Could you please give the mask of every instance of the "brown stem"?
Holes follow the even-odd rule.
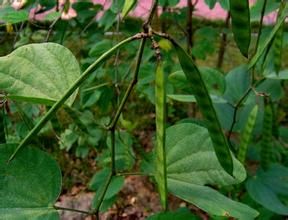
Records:
[[[227,34],[225,30],[229,28],[230,14],[228,11],[225,21],[224,31],[222,31],[222,36],[220,44],[218,56],[217,67],[219,69],[221,69],[223,64],[225,51],[226,50],[227,42]]]
[[[193,46],[193,24],[192,20],[193,14],[194,6],[192,2],[192,0],[187,0],[187,8],[188,6],[187,19],[186,29],[187,35],[187,51],[189,55],[191,51],[191,49]]]

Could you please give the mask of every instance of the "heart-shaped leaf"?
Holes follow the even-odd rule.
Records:
[[[234,184],[242,182],[246,177],[246,173],[245,169],[238,160],[233,157],[233,164],[234,168],[233,173],[233,177],[226,172],[221,166],[217,158],[207,129],[198,125],[190,123],[183,123],[172,126],[167,129],[166,143],[167,163],[167,175],[169,180],[175,180],[182,181],[193,184],[202,185],[209,184],[222,186]]]
[[[29,147],[23,148],[11,162],[7,163],[8,159],[15,149],[17,145],[15,144],[4,144],[0,146],[0,213],[1,219],[26,220],[58,220],[59,216],[57,211],[53,207],[61,191],[61,172],[56,162],[49,156],[45,153],[37,149],[31,148]]]
[[[210,214],[218,216],[233,217],[240,220],[251,220],[255,219],[258,215],[257,211],[244,204],[234,201],[226,197],[215,190],[210,188],[206,186],[201,186],[176,180],[168,180],[168,187],[171,192],[182,199],[193,204],[209,213]]]
[[[77,60],[68,49],[60,45],[53,43],[43,43],[41,44],[30,44],[17,49],[8,55],[0,58],[0,89],[7,93],[8,98],[16,100],[22,100],[44,104],[50,104],[60,99],[65,93],[74,83],[80,75],[80,69]],[[65,103],[71,105],[75,97],[75,92]]]
[[[265,172],[261,170],[258,171],[256,175],[248,179],[246,184],[246,188],[250,196],[257,202],[263,206],[267,209],[278,214],[283,215],[288,215],[288,206],[283,203],[280,196],[288,198],[288,168],[284,167],[280,165],[272,165],[270,169]]]

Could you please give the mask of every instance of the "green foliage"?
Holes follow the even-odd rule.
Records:
[[[8,55],[0,58],[0,73],[1,79],[0,86],[2,90],[6,92],[9,99],[16,100],[23,100],[37,103],[50,104],[60,99],[63,94],[70,88],[80,75],[80,70],[77,61],[71,52],[66,48],[60,45],[53,43],[47,43],[45,44],[32,44],[19,48]],[[65,102],[69,105],[71,105],[75,99],[76,93],[75,93]],[[35,77],[35,73],[37,73],[37,78]]]
[[[201,186],[176,180],[168,180],[169,190],[174,194],[182,199],[186,201],[194,204],[198,207],[206,211],[210,214],[218,216],[233,217],[239,219],[254,219],[258,216],[258,212],[246,205],[232,200],[224,196],[220,193],[215,190],[210,188],[206,186]]]
[[[0,146],[0,193],[1,197],[0,206],[0,214],[2,219],[13,219],[18,220],[23,219],[37,220],[44,219],[55,220],[59,219],[58,212],[53,207],[53,206],[61,192],[61,174],[60,169],[55,161],[47,154],[37,149],[28,147],[22,150],[15,159],[11,163],[7,163],[7,161],[17,146],[16,144],[4,144]]]
[[[11,24],[17,23],[25,21],[27,21],[29,17],[29,12],[26,10],[22,10],[18,11],[13,8],[9,6],[1,8],[0,9],[0,20],[1,22],[5,22]]]
[[[267,171],[259,170],[256,175],[248,179],[246,183],[246,188],[250,196],[257,202],[263,206],[267,209],[278,214],[283,215],[287,215],[288,209],[287,203],[285,203],[285,197],[287,202],[288,191],[287,186],[288,186],[287,181],[288,168],[277,164],[276,165],[271,166]]]
[[[125,1],[122,12],[122,19],[126,17],[128,14],[133,8],[136,4],[137,2],[137,0],[125,0]]]
[[[56,1],[26,1],[24,8],[17,11],[7,5],[0,6],[0,18],[2,25],[0,29],[1,52],[0,63],[0,171],[0,218],[11,219],[60,219],[54,205],[61,189],[61,176],[57,163],[46,154],[27,145],[32,144],[50,151],[58,158],[59,149],[90,164],[96,163],[96,173],[83,165],[83,173],[95,173],[88,185],[89,189],[95,192],[91,209],[83,212],[93,216],[108,210],[126,190],[119,194],[125,183],[125,175],[148,175],[158,189],[160,200],[166,212],[157,213],[147,219],[199,219],[199,213],[203,212],[212,219],[280,219],[282,215],[287,215],[287,134],[286,95],[288,74],[285,63],[287,40],[285,22],[288,12],[287,2],[276,0],[268,1],[264,14],[278,10],[278,20],[271,28],[257,24],[265,0],[259,0],[249,9],[248,1],[204,0],[211,9],[219,3],[223,9],[231,13],[232,27],[220,21],[199,20],[193,12],[192,33],[186,15],[192,10],[187,7],[177,9],[178,0],[160,0],[156,8],[165,7],[161,16],[149,16],[145,22],[126,16],[140,1],[124,0],[113,1],[109,9],[89,1],[66,2],[65,11],[69,7],[77,12],[77,17],[66,20],[61,19],[62,8],[46,15],[47,11],[55,7]],[[170,201],[166,191],[201,210],[183,208],[169,212]],[[42,5],[37,15],[44,12],[43,21],[28,16],[29,10],[38,4]],[[249,62],[238,52],[234,42],[246,58],[255,47]],[[256,27],[259,33],[251,35],[250,21]],[[215,68],[217,58],[223,61],[222,67]],[[245,186],[246,172],[250,174]],[[123,205],[118,200],[117,207]],[[140,39],[142,43],[133,42]]]
[[[189,210],[190,209],[184,208],[180,208],[173,212],[172,211],[168,212],[158,213],[154,215],[148,217],[147,220],[181,220],[185,219],[190,220],[195,220],[199,219],[198,217],[192,214]]]
[[[246,173],[244,168],[239,161],[237,161],[233,156],[233,164],[234,168],[232,177],[226,173],[219,163],[216,156],[211,139],[210,139],[208,131],[204,127],[189,123],[181,123],[176,125],[175,125],[168,128],[166,133],[167,169],[167,174],[168,180],[173,179],[184,182],[193,184],[204,185],[206,184],[223,186],[240,183],[246,178]]]

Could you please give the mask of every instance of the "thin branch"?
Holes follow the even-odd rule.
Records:
[[[142,58],[144,50],[144,48],[146,40],[147,39],[143,38],[140,44],[140,46],[138,52],[136,64],[136,68],[135,69],[133,78],[129,85],[121,102],[116,112],[114,117],[110,123],[107,127],[107,130],[113,131],[111,130],[115,129],[116,125],[124,107],[132,91],[138,80],[138,75]]]
[[[231,145],[231,138],[233,130],[234,127],[237,121],[237,114],[239,109],[243,102],[249,94],[251,92],[252,88],[253,87],[249,87],[242,97],[240,99],[236,104],[234,108],[233,118],[232,121],[229,131],[228,135],[228,139]]]
[[[92,212],[92,214],[94,214],[98,217],[100,207],[104,199],[104,197],[112,180],[113,174],[112,176],[112,171],[107,178],[105,184],[100,186],[102,187],[99,191],[100,195],[97,198],[96,202],[95,207]]]
[[[61,15],[59,15],[52,23],[49,27],[49,29],[46,37],[45,42],[49,42],[48,41],[52,33],[53,29],[57,22],[61,19]],[[61,13],[64,11],[62,10],[60,13]]]
[[[69,211],[74,212],[80,213],[88,215],[95,215],[90,211],[80,210],[72,208],[61,207],[54,205],[53,207],[57,210]]]
[[[116,176],[152,176],[150,177],[155,176],[151,173],[147,173],[149,174],[146,173],[138,172],[118,172],[117,174],[116,172]]]
[[[223,64],[225,51],[227,44],[227,35],[225,28],[227,29],[229,28],[230,14],[228,11],[225,21],[224,31],[225,29],[225,31],[222,32],[222,36],[220,46],[218,55],[217,68],[220,69],[221,69]]]

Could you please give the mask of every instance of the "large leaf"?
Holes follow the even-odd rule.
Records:
[[[190,123],[181,123],[168,128],[166,134],[167,172],[168,180],[175,180],[193,184],[202,185],[209,184],[222,186],[234,184],[242,182],[246,177],[245,169],[238,160],[233,157],[233,164],[234,168],[233,173],[233,177],[225,172],[218,161],[207,129],[198,125]]]
[[[232,70],[227,74],[225,78],[226,82],[226,89],[224,95],[224,96],[231,104],[235,104],[241,99],[244,94],[248,89],[250,85],[251,78],[250,76],[246,65],[242,65]]]
[[[210,188],[206,186],[201,186],[176,180],[168,180],[168,189],[174,194],[184,200],[193,204],[209,213],[209,214],[213,215],[229,217],[233,217],[240,220],[251,220],[257,218],[258,212],[246,205],[232,200],[226,197],[215,190]]]
[[[29,19],[29,12],[25,10],[16,10],[13,8],[9,6],[7,7],[0,8],[0,23],[3,22],[5,22],[11,24],[17,23],[25,21]]]
[[[61,172],[56,162],[45,153],[37,149],[28,147],[23,149],[11,162],[7,163],[8,159],[15,149],[17,145],[11,144],[4,144],[0,146],[0,213],[1,219],[10,220],[55,220],[59,219],[58,212],[53,207],[61,191]]]
[[[288,194],[288,168],[284,167],[280,165],[273,165],[269,170],[265,172],[261,170],[258,171],[256,175],[248,179],[246,184],[246,188],[250,196],[257,202],[263,206],[267,209],[278,214],[283,215],[288,215],[288,206],[283,203],[280,198],[286,198],[287,200]]]
[[[0,58],[0,89],[4,91],[8,94],[8,98],[46,104],[50,104],[60,99],[76,80],[80,75],[80,69],[76,59],[68,49],[60,45],[53,43],[44,43],[40,44],[32,44],[21,47],[17,49],[8,55]],[[71,105],[75,97],[75,94],[68,99],[66,103]]]

